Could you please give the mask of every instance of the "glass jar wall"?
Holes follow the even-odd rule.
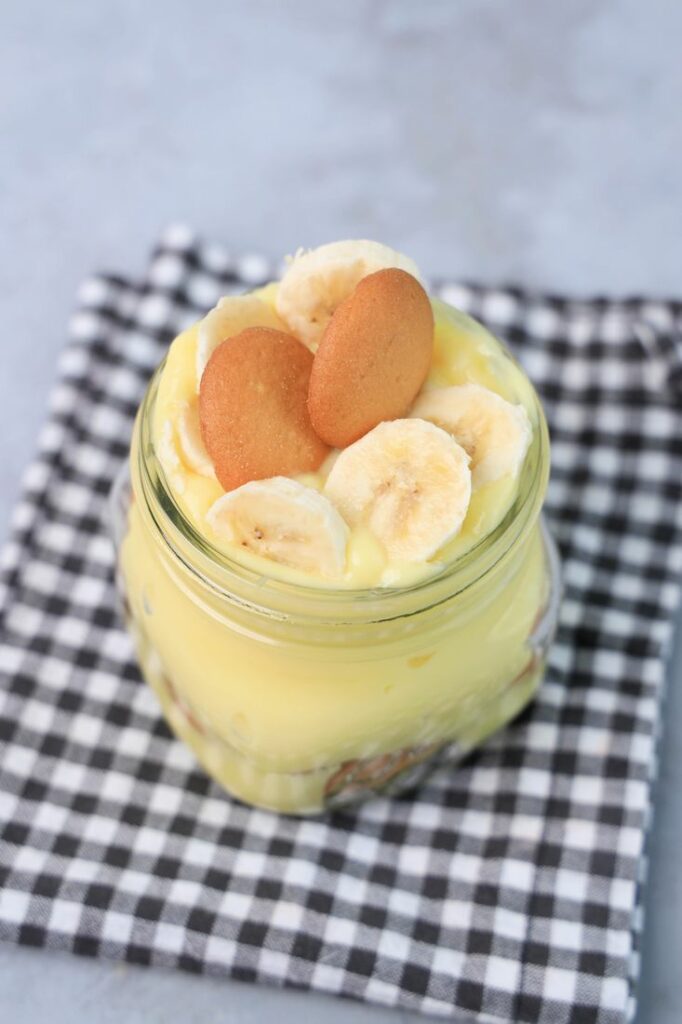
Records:
[[[116,484],[113,507],[120,590],[143,674],[156,693],[172,730],[191,747],[207,772],[236,797],[251,804],[290,813],[309,814],[388,790],[392,792],[414,786],[433,767],[459,759],[519,713],[538,688],[557,616],[559,577],[557,555],[540,519],[549,466],[549,447],[542,409],[533,395],[534,438],[521,472],[517,498],[498,527],[452,564],[412,586],[358,591],[295,585],[256,574],[216,551],[184,516],[166,483],[154,451],[151,426],[160,370],[150,385],[135,425],[129,469]]]

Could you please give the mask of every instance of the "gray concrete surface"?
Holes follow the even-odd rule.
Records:
[[[0,381],[0,530],[4,530],[23,467],[31,454],[78,281],[96,268],[138,272],[161,226],[182,219],[240,251],[251,248],[277,256],[296,247],[345,236],[375,236],[411,253],[426,271],[575,291],[682,293],[682,123],[680,119],[682,7],[676,0],[515,1],[309,0],[189,3],[177,0],[107,2],[3,0],[0,36],[0,291],[4,368]],[[411,1020],[409,1015],[375,1011],[341,1002],[2,947],[0,951],[0,1016],[18,1024],[195,1021],[220,1023],[324,1018],[331,1024]],[[682,1016],[682,871],[682,748],[672,741],[682,725],[682,692],[672,687],[653,842],[639,1024],[677,1024]],[[682,651],[670,670],[675,684],[682,675]]]

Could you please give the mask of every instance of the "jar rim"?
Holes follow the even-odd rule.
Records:
[[[514,500],[497,526],[472,546],[433,573],[400,587],[351,588],[299,583],[262,575],[217,548],[194,526],[177,501],[156,452],[152,436],[153,413],[159,385],[165,364],[165,358],[153,374],[141,403],[134,430],[131,457],[131,473],[140,481],[144,510],[175,564],[190,574],[195,582],[225,601],[269,618],[328,623],[385,622],[434,608],[477,583],[527,535],[540,513],[549,473],[549,438],[545,415],[537,393],[521,368],[533,405],[529,410],[534,434],[519,475],[519,485]],[[495,341],[503,355],[518,366],[504,344],[477,322],[455,310]]]

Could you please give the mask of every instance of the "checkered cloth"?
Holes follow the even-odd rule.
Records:
[[[236,258],[177,229],[166,234],[142,284],[107,274],[84,283],[37,458],[28,470],[2,562],[0,658],[0,935],[13,942],[334,993],[448,1017],[468,1012],[483,1021],[562,1024],[617,1024],[633,1012],[643,845],[650,807],[657,727],[682,558],[682,346],[675,332],[682,320],[682,304],[640,301],[582,301],[443,283],[440,295],[477,316],[508,341],[541,391],[553,434],[554,469],[547,509],[565,563],[565,595],[559,633],[540,695],[530,711],[458,770],[441,770],[412,797],[383,799],[322,819],[291,820],[234,803],[208,779],[162,721],[154,696],[142,682],[114,606],[112,550],[104,523],[108,488],[126,454],[132,419],[150,373],[173,335],[224,293],[259,283],[277,271],[259,258]]]

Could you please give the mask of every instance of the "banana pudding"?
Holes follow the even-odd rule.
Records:
[[[538,520],[550,467],[546,424],[532,385],[499,342],[474,320],[426,293],[413,261],[377,243],[342,241],[292,258],[281,280],[246,295],[224,297],[207,316],[176,338],[150,386],[136,422],[130,461],[131,484],[119,484],[119,577],[141,664],[175,732],[191,746],[207,770],[233,794],[253,804],[294,813],[313,813],[378,791],[410,787],[434,765],[459,758],[520,711],[538,686],[556,615],[558,584],[556,556]]]

